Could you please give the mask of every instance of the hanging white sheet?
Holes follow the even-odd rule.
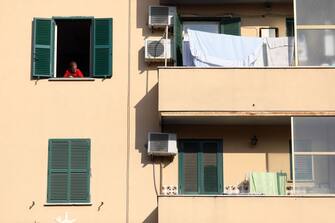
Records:
[[[188,32],[190,43],[190,49],[191,53],[194,58],[194,62],[195,66],[210,66],[233,67],[248,67],[253,66],[258,58],[261,54],[263,49],[263,39],[259,38],[251,37],[244,37],[229,35],[212,33],[190,30]]]
[[[264,64],[271,67],[283,67],[292,66],[294,63],[294,38],[290,37],[281,37],[279,38],[266,38],[266,47],[267,47],[266,51],[267,55],[267,64]]]

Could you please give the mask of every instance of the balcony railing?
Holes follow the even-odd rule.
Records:
[[[334,114],[335,108],[335,89],[333,85],[335,82],[335,74],[334,69],[322,67],[312,68],[295,67],[291,68],[256,68],[252,69],[246,68],[191,68],[175,67],[165,68],[163,67],[158,69],[159,75],[159,110],[163,116],[175,113],[179,115],[190,113],[196,113],[202,115],[215,116],[225,113],[243,112],[257,114],[266,113],[288,115],[330,115]]]
[[[188,222],[197,223],[210,222],[214,223],[225,222],[234,223],[249,222],[253,223],[260,222],[280,223],[285,222],[302,222],[306,223],[325,222],[331,222],[331,217],[335,203],[334,197],[285,197],[264,197],[223,196],[176,196],[172,197],[158,197],[158,221],[161,223],[181,223]]]

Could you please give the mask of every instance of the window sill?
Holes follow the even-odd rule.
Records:
[[[50,78],[47,80],[52,81],[95,81],[95,78]]]
[[[91,206],[94,204],[90,203],[45,203],[44,206]]]

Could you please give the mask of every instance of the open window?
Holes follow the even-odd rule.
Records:
[[[33,78],[62,78],[71,61],[75,61],[85,77],[107,78],[112,76],[112,19],[108,18],[104,19],[82,18],[70,17],[72,18],[60,18],[46,19],[34,18],[32,74]]]
[[[68,68],[69,63],[72,61],[76,61],[78,67],[81,71],[85,77],[89,77],[92,72],[90,57],[91,53],[90,40],[91,42],[91,25],[92,21],[89,19],[55,19],[56,26],[55,35],[56,35],[55,42],[55,63],[55,76],[60,78],[64,76],[64,74]]]

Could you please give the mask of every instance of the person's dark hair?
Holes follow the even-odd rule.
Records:
[[[71,66],[75,64],[76,65],[78,64],[74,61],[71,61],[69,64],[69,68],[73,67]]]

